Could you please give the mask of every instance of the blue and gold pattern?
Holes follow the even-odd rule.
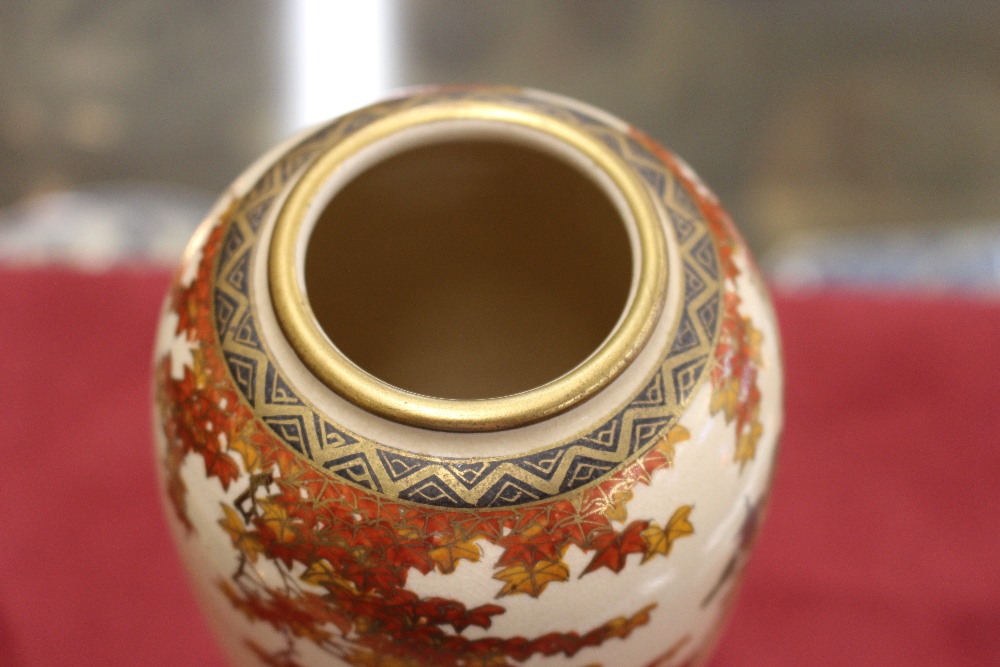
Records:
[[[638,142],[596,118],[520,93],[503,94],[471,90],[453,92],[454,97],[519,105],[573,124],[602,140],[640,174],[665,209],[678,242],[683,269],[683,300],[661,362],[641,390],[616,412],[575,437],[522,454],[496,458],[432,458],[401,450],[388,443],[373,442],[330,421],[304,398],[283,373],[258,331],[249,267],[260,250],[258,242],[261,225],[278,196],[301,169],[352,132],[395,111],[441,100],[440,92],[432,99],[418,95],[385,102],[340,118],[303,141],[268,170],[224,218],[223,246],[215,264],[212,301],[217,335],[228,368],[237,387],[258,416],[285,444],[321,469],[349,483],[395,499],[448,508],[479,508],[513,506],[549,499],[600,481],[657,443],[676,422],[696,388],[705,380],[718,333],[723,286],[716,247],[704,220],[687,191],[666,166]]]

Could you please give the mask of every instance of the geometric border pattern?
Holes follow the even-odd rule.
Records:
[[[235,386],[260,420],[286,445],[323,471],[353,485],[398,500],[453,509],[507,507],[551,499],[599,482],[649,449],[674,425],[706,374],[718,336],[723,289],[717,247],[689,193],[666,166],[638,142],[595,117],[525,93],[472,90],[419,94],[384,102],[344,116],[311,135],[270,167],[223,219],[222,245],[212,274],[211,301],[217,339]],[[256,252],[267,251],[257,245],[260,227],[270,208],[303,168],[353,132],[396,110],[432,103],[443,98],[490,101],[525,107],[557,118],[599,138],[639,173],[650,192],[661,202],[680,245],[684,284],[681,309],[659,365],[636,394],[615,412],[574,437],[525,453],[504,457],[443,458],[422,456],[348,431],[303,398],[277,364],[256,324],[252,282],[247,274]]]

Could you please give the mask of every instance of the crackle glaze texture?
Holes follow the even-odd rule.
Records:
[[[774,315],[752,259],[721,204],[684,163],[641,133],[606,114],[576,102],[533,91],[491,88],[421,91],[368,107],[292,139],[266,156],[235,182],[200,227],[165,302],[155,361],[155,429],[167,514],[207,617],[234,664],[411,667],[563,666],[669,667],[703,661],[732,601],[764,510],[781,425],[782,369]],[[282,200],[305,168],[332,145],[378,118],[445,99],[485,100],[548,114],[598,137],[634,169],[656,202],[669,249],[669,296],[659,328],[633,366],[608,388],[613,398],[594,398],[547,423],[481,435],[476,450],[455,447],[464,434],[437,434],[366,415],[316,382],[296,359],[275,323],[267,290],[266,245]]]

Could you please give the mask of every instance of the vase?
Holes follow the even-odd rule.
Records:
[[[782,371],[776,323],[762,280],[730,218],[689,167],[646,135],[604,112],[565,97],[507,86],[413,90],[308,130],[265,155],[228,189],[193,237],[165,302],[155,360],[154,431],[168,521],[207,619],[234,665],[667,667],[703,661],[734,598],[767,498],[782,419]]]

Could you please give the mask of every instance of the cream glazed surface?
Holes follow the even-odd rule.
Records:
[[[296,137],[266,156],[238,180],[202,224],[167,299],[157,347],[155,425],[168,517],[209,621],[234,664],[321,665],[487,665],[668,666],[703,660],[733,598],[766,502],[782,417],[782,368],[774,315],[756,268],[723,209],[687,166],[635,130],[587,106],[534,91],[470,89],[416,93],[389,101]],[[599,137],[640,177],[654,202],[666,249],[667,272],[660,313],[643,349],[591,398],[542,421],[489,432],[446,432],[404,424],[366,411],[316,378],[285,339],[269,299],[266,250],[282,205],[304,169],[353,131],[403,110],[441,103],[443,99],[507,105],[551,117]],[[615,202],[628,227],[627,207]]]

